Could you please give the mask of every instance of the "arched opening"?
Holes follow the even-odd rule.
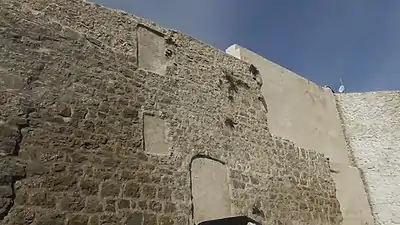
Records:
[[[219,161],[206,157],[196,157],[192,160],[190,169],[191,179],[191,183],[193,219],[196,225],[197,224],[204,221],[219,219],[231,216],[231,201],[228,180],[228,170],[226,166]]]

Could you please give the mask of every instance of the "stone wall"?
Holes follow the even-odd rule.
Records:
[[[252,66],[181,33],[162,28],[150,22],[125,13],[104,8],[100,6],[76,0],[2,0],[0,4],[0,157],[1,169],[0,208],[0,224],[147,224],[178,225],[196,222],[193,215],[191,171],[192,159],[202,157],[221,162],[228,172],[227,180],[232,204],[227,210],[233,215],[250,215],[267,224],[339,224],[342,218],[329,165],[323,154],[295,146],[292,142],[270,136],[263,100],[260,96],[259,72]]]
[[[365,178],[366,187],[369,192],[373,213],[378,224],[387,225],[391,225],[400,224],[400,191],[399,187],[400,177],[399,173],[400,163],[400,92],[372,92],[370,93],[359,93],[343,94],[337,95],[338,105],[341,112],[348,141],[353,153],[354,161],[359,167],[363,173]]]
[[[243,47],[237,45],[233,45],[226,50],[226,52],[246,62],[253,64],[259,69],[262,81],[261,92],[267,103],[267,116],[269,128],[272,135],[286,138],[292,141],[297,145],[308,149],[312,149],[329,157],[330,163],[332,169],[331,174],[334,180],[336,187],[336,194],[339,201],[344,219],[343,225],[360,225],[373,224],[373,219],[364,186],[358,170],[351,162],[348,152],[340,118],[336,106],[336,100],[334,95],[329,88],[323,88],[284,68]]]

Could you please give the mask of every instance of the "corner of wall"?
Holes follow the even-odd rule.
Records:
[[[236,44],[234,44],[230,46],[224,51],[228,54],[233,56],[238,59],[241,59],[240,46]]]

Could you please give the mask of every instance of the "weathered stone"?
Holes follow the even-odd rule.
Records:
[[[90,216],[88,223],[88,225],[99,225],[99,219],[97,215],[92,215],[94,216]]]
[[[0,198],[11,198],[13,195],[13,190],[11,185],[6,185],[8,186],[0,186]]]
[[[172,193],[171,189],[168,187],[161,187],[163,188],[159,188],[157,193],[157,197],[160,199],[169,200],[171,199]]]
[[[137,109],[131,108],[125,108],[123,111],[123,116],[126,118],[134,119],[138,119],[138,117],[139,113]]]
[[[167,216],[161,216],[159,219],[159,220],[158,224],[163,225],[174,225],[174,222],[172,218]]]
[[[104,214],[100,216],[100,224],[104,225],[108,225],[119,224],[120,220],[117,216],[109,214]]]
[[[95,213],[104,211],[102,205],[100,201],[97,197],[87,197],[86,199],[85,208],[86,212],[91,213]]]
[[[12,181],[12,177],[9,173],[5,173],[4,172],[0,173],[0,185],[11,185]]]
[[[12,224],[15,225],[22,225],[31,224],[34,222],[36,215],[36,214],[35,210],[29,209],[16,208],[10,213],[9,217],[12,217]],[[7,221],[7,217],[6,216],[5,221]]]
[[[60,104],[59,106],[58,104],[58,113],[60,116],[67,117],[71,117],[72,113],[71,107],[68,105],[64,104]]]
[[[149,209],[156,213],[160,212],[162,208],[162,204],[160,202],[154,201],[150,201],[149,204]]]
[[[147,185],[143,187],[141,196],[144,198],[149,199],[155,199],[156,197],[156,191],[157,191],[156,187]]]
[[[156,225],[157,223],[157,219],[156,215],[147,213],[145,213],[143,219],[143,224]]]
[[[82,194],[89,195],[97,195],[98,189],[99,189],[99,185],[100,183],[95,180],[91,179],[82,179],[79,184],[80,190],[84,193]]]
[[[28,195],[24,189],[19,189],[16,194],[14,200],[15,204],[20,205],[24,205],[28,200]]]
[[[85,199],[81,197],[64,196],[61,201],[60,205],[62,210],[64,210],[72,212],[78,212],[82,210],[85,206]]]
[[[43,187],[53,191],[64,191],[76,189],[77,182],[75,177],[72,175],[61,175],[61,174],[57,176],[46,177],[42,185]]]
[[[18,130],[19,129],[8,127],[10,126],[5,126],[0,124],[0,156],[2,156],[15,155],[19,149],[19,144],[22,140],[22,136]]]
[[[105,203],[105,209],[104,211],[110,212],[114,212],[115,214],[116,210],[115,205],[116,201],[111,199],[107,199]]]
[[[119,194],[121,185],[115,181],[105,181],[102,185],[101,192],[101,196],[104,197],[110,196],[113,197],[117,197]]]
[[[133,213],[128,215],[124,224],[125,225],[138,225],[142,224],[143,220],[143,215],[140,213]]]
[[[140,186],[134,181],[130,181],[126,183],[123,194],[127,197],[139,198],[140,196]]]
[[[10,208],[13,204],[13,200],[10,198],[4,198],[0,197],[0,219],[2,219],[6,214]]]
[[[138,208],[144,211],[146,211],[148,208],[148,204],[146,200],[145,200],[138,201],[138,205],[137,203]]]
[[[65,223],[65,218],[66,218],[64,214],[53,212],[42,212],[41,215],[37,217],[37,221],[36,224],[39,225],[64,225]]]
[[[119,200],[118,203],[118,208],[121,209],[129,209],[130,207],[130,202],[129,200],[121,199],[123,200]]]
[[[80,215],[76,214],[77,215],[72,215],[68,220],[67,224],[70,225],[87,225],[88,223],[88,216],[84,215]]]
[[[48,169],[39,162],[35,161],[30,163],[29,163],[26,168],[26,172],[28,176],[38,175],[42,175],[48,172]]]
[[[54,208],[55,206],[55,198],[49,193],[45,191],[41,191],[33,193],[32,193],[29,199],[29,203],[33,205],[40,206],[46,208]]]
[[[167,213],[174,213],[176,211],[176,207],[175,204],[168,202],[166,204],[165,202],[164,208],[164,212]]]

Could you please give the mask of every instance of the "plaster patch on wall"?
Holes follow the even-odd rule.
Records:
[[[166,68],[166,61],[167,61],[165,56],[166,48],[165,40],[162,34],[149,28],[143,26],[139,26],[137,31],[138,39],[138,60],[139,68],[145,69],[155,73],[161,74],[165,74]]]
[[[168,146],[165,140],[165,132],[166,128],[165,123],[163,120],[153,116],[145,115],[144,116],[144,145],[145,151],[152,154],[163,155],[167,155],[168,153]]]
[[[197,158],[192,161],[191,169],[192,194],[194,221],[197,224],[203,221],[217,219],[231,216],[231,201],[228,180],[228,171],[225,165],[212,159],[204,158]]]

